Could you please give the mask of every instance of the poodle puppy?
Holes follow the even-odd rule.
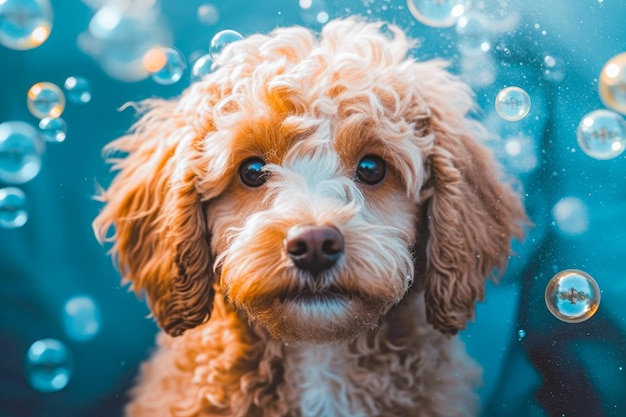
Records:
[[[302,27],[280,28],[267,35],[255,35],[229,46],[225,64],[172,100],[151,99],[140,104],[141,116],[129,134],[107,145],[117,175],[100,196],[105,205],[93,224],[100,241],[109,241],[123,279],[145,298],[161,329],[153,357],[142,366],[140,379],[126,411],[129,416],[350,417],[396,416],[429,417],[471,416],[477,414],[476,384],[480,382],[480,367],[468,357],[456,333],[473,317],[475,303],[483,298],[485,280],[502,272],[509,257],[511,238],[521,236],[526,217],[517,195],[501,177],[492,155],[482,143],[484,128],[466,116],[473,107],[470,88],[448,73],[441,61],[416,62],[406,56],[413,44],[397,26],[383,32],[381,24],[348,19],[329,22],[318,35]]]

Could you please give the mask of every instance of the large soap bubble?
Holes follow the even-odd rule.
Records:
[[[576,323],[584,321],[592,317],[596,312],[599,306],[600,300],[600,290],[598,285],[592,276],[583,271],[574,269],[569,269],[557,273],[549,282],[546,288],[545,295],[545,302],[550,312],[557,318],[568,323]]]
[[[606,106],[626,115],[626,51],[610,59],[604,66],[601,73],[599,81],[599,94],[602,101]]]
[[[37,129],[29,124],[21,121],[11,121],[0,124],[0,181],[11,184],[19,184],[27,182],[34,178],[40,172],[42,161],[42,156],[45,150],[45,143]]]
[[[53,16],[52,7],[49,0],[0,0],[0,43],[6,47],[17,50],[26,50],[35,48],[39,46],[47,40],[51,31]]]
[[[597,159],[604,160],[612,159],[622,154],[626,146],[626,121],[618,114],[612,111],[601,109],[586,114],[582,119],[577,129],[577,140],[580,147],[583,152],[592,157]]]

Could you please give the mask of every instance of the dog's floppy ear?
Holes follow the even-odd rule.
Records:
[[[210,314],[213,296],[213,277],[209,238],[201,201],[195,187],[197,171],[193,164],[201,150],[193,130],[176,111],[176,101],[148,100],[141,104],[146,110],[131,133],[110,143],[104,151],[123,154],[111,159],[113,170],[119,171],[106,191],[102,190],[98,198],[106,204],[92,224],[99,240],[114,242],[111,251],[119,264],[121,274],[137,293],[144,291],[147,296],[149,306],[161,327],[170,335],[177,336],[207,320]],[[106,236],[112,225],[112,235]]]
[[[424,288],[428,321],[436,328],[444,333],[453,334],[464,328],[468,320],[473,319],[475,303],[483,299],[486,279],[504,271],[508,260],[512,237],[521,237],[523,224],[527,221],[519,196],[504,182],[492,154],[480,141],[486,135],[481,125],[465,117],[473,105],[469,88],[445,71],[441,62],[428,63],[415,64],[422,73],[420,79],[427,83],[422,92],[429,108],[429,130],[434,136],[434,143],[426,163],[429,172],[426,213],[429,235],[425,250],[427,261]]]

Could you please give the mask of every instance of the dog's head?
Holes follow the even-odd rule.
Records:
[[[406,58],[410,43],[400,30],[392,26],[392,36],[381,33],[381,24],[348,20],[328,23],[318,37],[304,28],[278,29],[268,36],[255,35],[232,45],[232,56],[247,59],[222,67],[191,86],[176,100],[150,100],[132,133],[111,143],[108,148],[125,154],[112,162],[119,173],[101,197],[106,204],[93,225],[100,239],[111,239],[123,275],[137,291],[144,290],[153,313],[164,331],[175,336],[209,319],[215,289],[219,289],[230,303],[284,341],[326,341],[348,338],[376,324],[384,314],[404,297],[414,280],[414,291],[424,291],[429,322],[443,333],[456,333],[473,315],[475,302],[483,297],[485,280],[506,265],[511,237],[520,234],[524,213],[516,195],[501,180],[491,155],[481,144],[482,127],[465,116],[473,105],[468,87],[449,74],[441,61],[417,62]],[[104,237],[112,225],[115,233]]]

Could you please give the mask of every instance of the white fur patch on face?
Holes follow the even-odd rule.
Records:
[[[264,167],[268,180],[259,187],[250,188],[236,180],[221,196],[210,204],[207,216],[211,221],[212,247],[217,248],[216,269],[221,275],[221,288],[227,299],[236,307],[244,310],[250,318],[264,326],[277,339],[292,342],[305,341],[320,343],[353,338],[358,333],[376,326],[381,316],[402,299],[410,284],[406,277],[414,274],[411,247],[414,241],[417,209],[413,196],[407,194],[405,185],[397,172],[391,171],[394,161],[388,161],[389,171],[381,182],[371,186],[359,181],[356,174],[360,158],[373,152],[368,141],[354,135],[355,144],[349,145],[345,136],[342,143],[356,154],[346,154],[343,149],[336,149],[334,133],[329,123],[320,122],[318,128],[310,134],[297,139],[284,150],[280,159],[270,159],[271,150],[255,157],[270,161]],[[339,232],[343,241],[341,256],[331,265],[314,274],[296,264],[286,249],[286,239],[290,229],[301,227],[331,227]]]

